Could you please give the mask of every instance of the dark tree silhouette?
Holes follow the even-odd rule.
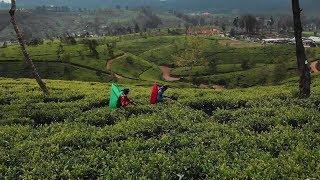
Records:
[[[300,85],[299,83],[300,91],[300,96],[303,97],[309,97],[310,95],[311,75],[310,71],[310,67],[306,57],[304,45],[303,46],[302,34],[303,28],[302,30],[301,15],[302,9],[300,9],[300,5],[299,0],[292,0],[292,6],[294,25],[294,32],[296,44],[296,54],[298,67],[300,74]]]
[[[56,50],[57,56],[58,61],[61,61],[61,57],[64,52],[65,52],[64,49],[63,45],[60,43],[58,47],[58,48],[57,52]]]
[[[293,26],[293,21],[292,17],[288,16],[281,16],[277,22],[277,26],[278,30],[281,34],[288,34]]]
[[[234,18],[233,22],[233,26],[236,28],[240,27],[239,26],[239,17],[235,17],[237,18]]]
[[[98,53],[97,48],[99,45],[98,41],[94,39],[85,39],[84,41],[84,45],[86,45],[89,49],[91,53],[91,57],[92,56],[96,58],[99,59],[99,51]]]
[[[241,17],[240,22],[240,27],[245,29],[247,33],[253,34],[257,28],[258,22],[256,18],[252,15],[245,15]]]
[[[135,33],[139,33],[140,32],[140,28],[138,24],[136,22],[135,25],[134,29]]]
[[[42,90],[45,94],[49,94],[49,92],[44,82],[41,78],[32,60],[31,59],[29,54],[27,50],[26,49],[26,45],[16,21],[15,15],[16,9],[16,0],[11,0],[11,8],[9,12],[9,13],[11,17],[11,22],[13,26],[17,36],[22,51],[25,58],[25,60],[28,66],[32,69],[32,73],[37,82]]]
[[[144,28],[151,29],[159,28],[157,27],[162,24],[162,22],[160,18],[153,12],[151,8],[147,7],[142,7],[140,15],[136,18],[138,18],[138,21],[142,21],[144,25]]]

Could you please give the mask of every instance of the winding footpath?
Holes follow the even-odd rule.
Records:
[[[171,77],[171,68],[170,68],[167,66],[160,66],[160,67],[162,74],[162,75],[164,79],[165,80],[171,82],[178,81],[182,78]]]
[[[164,80],[169,81],[167,82],[172,82],[181,80],[181,78],[173,77],[171,75],[171,68],[170,68],[167,66],[160,66],[160,67]],[[226,88],[224,86],[218,85],[214,85],[210,86],[208,85],[202,84],[198,87],[202,88],[209,89],[207,88],[213,89],[217,91],[222,91]]]
[[[167,66],[159,66],[162,73],[162,75],[165,81],[174,82],[174,81],[178,81],[182,78],[179,78],[171,77],[171,68],[170,68]],[[118,74],[113,72],[112,69],[112,64],[114,61],[116,59],[124,55],[121,55],[107,61],[106,67],[108,71],[112,74],[114,74],[116,78],[121,79],[126,78]]]
[[[108,71],[112,74],[117,78],[119,79],[123,79],[124,77],[120,75],[113,72],[112,69],[112,64],[114,60],[124,55],[119,55],[121,56],[118,56],[112,59],[108,60],[107,61],[106,67]]]

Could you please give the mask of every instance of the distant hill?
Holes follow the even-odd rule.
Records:
[[[38,6],[43,5],[64,5],[69,6],[75,8],[90,8],[113,7],[119,5],[123,7],[127,6],[131,7],[144,6],[152,6],[157,8],[172,9],[197,11],[210,10],[218,11],[223,12],[228,12],[236,10],[240,12],[272,12],[276,11],[280,12],[290,10],[290,0],[229,0],[225,1],[221,0],[161,0],[89,0],[35,0],[21,0],[18,2],[19,6],[28,7]],[[302,0],[302,6],[308,11],[317,12],[320,5],[320,0]]]
[[[67,6],[73,9],[83,9],[110,8],[111,12],[105,13],[77,12],[45,13],[35,14],[28,10],[23,13],[18,13],[19,19],[23,29],[30,32],[35,37],[59,36],[67,32],[80,34],[84,32],[95,32],[94,24],[97,19],[99,22],[99,29],[103,30],[109,26],[114,26],[123,25],[133,27],[135,19],[139,16],[139,12],[133,7],[144,6],[151,6],[159,10],[158,13],[163,23],[161,27],[170,27],[183,24],[184,20],[180,19],[164,11],[173,9],[181,11],[207,11],[215,13],[255,13],[270,14],[291,13],[291,7],[290,0],[231,0],[224,1],[220,0],[134,0],[50,0],[19,0],[17,4],[19,8],[23,7],[28,8],[39,6]],[[0,11],[0,41],[7,40],[15,38],[12,28],[9,24],[9,17],[7,8]],[[315,15],[319,17],[320,13],[316,10],[320,5],[320,0],[302,0],[302,7],[305,13]],[[121,10],[114,9],[117,5]],[[131,10],[124,10],[127,6]]]
[[[85,33],[102,34],[114,29],[124,27],[130,27],[133,29],[137,23],[142,29],[142,23],[137,20],[140,14],[140,11],[130,10],[123,10],[111,9],[109,10],[92,12],[94,11],[76,12],[50,12],[26,11],[17,13],[19,23],[26,34],[29,34],[30,38],[40,37],[41,38],[55,37],[63,35],[66,33],[74,34],[72,33],[81,34]],[[15,40],[16,38],[15,34],[9,20],[11,20],[7,10],[0,10],[0,41],[11,40]],[[174,27],[178,24],[184,23],[185,21],[167,12],[158,12],[157,14],[161,21],[160,28],[169,27]],[[98,32],[96,32],[98,28]]]

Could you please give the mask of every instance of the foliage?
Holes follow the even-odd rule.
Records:
[[[132,78],[137,79],[146,71],[153,67],[153,65],[147,61],[131,54],[126,54],[124,55],[119,57],[113,60],[112,65],[112,71],[124,77]],[[158,74],[162,74],[160,73],[158,72]]]
[[[71,55],[69,53],[65,53],[61,55],[61,61],[66,62],[70,62],[71,58]]]
[[[0,78],[0,178],[15,179],[19,178],[38,179],[58,178],[73,179],[128,179],[132,178],[159,179],[229,179],[280,179],[284,178],[297,179],[319,178],[319,152],[319,106],[319,77],[316,77],[313,95],[308,99],[297,99],[292,92],[296,89],[291,83],[281,86],[259,87],[218,92],[210,90],[175,88],[169,89],[168,94],[178,94],[179,100],[156,106],[147,105],[151,87],[129,86],[131,92],[130,96],[136,101],[137,106],[112,112],[108,111],[108,92],[110,84],[58,81],[46,81],[52,95],[44,96],[33,80]]]
[[[28,46],[32,45],[30,46],[36,46],[40,45],[44,43],[43,39],[37,38],[35,38],[31,40],[27,43]]]
[[[3,42],[2,46],[0,47],[3,48],[7,48],[8,47],[7,42]]]
[[[242,69],[244,70],[248,70],[252,68],[253,68],[254,64],[254,62],[252,60],[248,59],[242,59],[241,64]]]
[[[142,23],[144,24],[144,28],[155,29],[153,28],[158,28],[158,26],[162,24],[162,22],[160,18],[155,14],[153,12],[150,7],[142,7],[140,16],[138,16],[137,21],[143,21]]]
[[[114,52],[114,51],[116,47],[116,42],[111,42],[107,44],[107,52],[109,56],[111,59],[115,57]]]
[[[44,76],[51,79],[55,79],[63,69],[70,70],[71,74],[67,79],[86,80],[90,79],[96,81],[98,75],[106,75],[106,61],[111,59],[118,58],[125,54],[134,55],[135,57],[125,61],[121,58],[119,62],[114,63],[113,71],[125,76],[124,81],[132,79],[153,81],[162,79],[161,74],[157,66],[166,65],[174,68],[172,74],[178,77],[184,77],[184,83],[189,83],[193,81],[206,84],[215,84],[219,82],[224,82],[231,87],[235,87],[239,86],[244,87],[258,85],[273,84],[274,66],[276,66],[280,59],[286,60],[287,78],[296,77],[295,49],[293,45],[267,45],[263,46],[257,43],[252,43],[214,36],[206,36],[188,37],[181,35],[167,35],[167,29],[162,29],[161,32],[153,31],[144,34],[147,38],[142,37],[138,34],[134,34],[119,36],[110,36],[86,39],[77,39],[80,43],[73,45],[64,44],[57,40],[50,41],[49,45],[46,40],[42,45],[28,47],[30,54],[34,61],[40,64],[39,70],[45,72]],[[23,58],[18,45],[11,45],[6,48],[0,48],[0,61],[7,61],[0,64],[0,69],[8,69],[1,72],[7,77],[29,77],[29,74],[24,70],[21,71],[22,66],[15,67],[14,65]],[[100,56],[93,56],[92,50],[82,43],[87,40],[97,41],[96,50]],[[187,64],[190,55],[194,54],[194,50],[198,51],[198,58],[190,71],[191,65]],[[309,50],[312,56],[318,56],[319,52],[319,48],[313,48]],[[61,61],[62,55],[67,60],[63,65],[69,67],[62,68]],[[200,46],[196,45],[197,48],[193,48],[192,41],[197,41]],[[84,77],[92,73],[97,75],[90,77]],[[50,66],[45,66],[45,62],[49,62]],[[48,68],[59,67],[57,71],[53,69]],[[57,76],[49,72],[57,72]],[[79,73],[80,69],[87,72]],[[74,72],[76,66],[78,73]],[[243,63],[245,68],[240,68]],[[310,61],[314,58],[310,56]],[[54,66],[52,61],[56,61]],[[73,67],[70,69],[71,63]]]
[[[203,57],[204,50],[203,45],[204,47],[203,42],[200,38],[194,37],[186,37],[186,39],[184,47],[184,51],[180,52],[179,55],[175,56],[177,64],[177,65],[181,66],[185,66],[190,68],[190,72],[191,72],[195,65],[202,63],[203,63],[204,60]]]
[[[58,61],[61,61],[61,57],[63,53],[64,55],[65,51],[63,45],[60,43],[56,52],[57,53],[57,57]]]
[[[217,59],[214,58],[216,57],[211,57],[208,61],[208,65],[209,69],[212,73],[216,73],[218,69],[218,64]]]
[[[240,19],[240,27],[245,29],[247,33],[251,33],[251,34],[255,32],[257,28],[258,24],[258,22],[255,16],[248,14],[247,15],[243,15]]]
[[[286,79],[287,73],[287,64],[285,60],[279,60],[279,62],[275,65],[274,70],[274,75],[273,73],[274,78],[274,80],[273,78],[274,83],[279,83],[284,80]]]
[[[97,50],[98,45],[99,45],[97,40],[93,39],[84,39],[83,41],[84,45],[88,47],[91,53],[91,56],[96,57],[94,58],[99,59],[99,52]]]
[[[74,37],[70,36],[64,36],[66,37],[61,37],[60,40],[61,42],[66,44],[69,45],[76,45],[77,43],[76,39]]]
[[[1,52],[1,55],[0,56],[4,58],[6,58],[6,56],[5,52]]]

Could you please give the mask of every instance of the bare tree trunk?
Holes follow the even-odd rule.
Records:
[[[31,59],[29,54],[26,49],[26,46],[21,33],[17,24],[15,16],[16,8],[16,0],[11,0],[11,8],[9,12],[11,17],[11,22],[13,26],[17,36],[22,51],[25,58],[25,60],[28,65],[32,70],[32,73],[37,82],[42,90],[45,94],[49,94],[49,92],[45,84],[42,80],[38,73],[36,68]]]
[[[306,57],[305,50],[303,43],[302,37],[302,33],[301,12],[299,0],[292,0],[292,6],[294,22],[294,30],[296,45],[296,54],[298,67],[300,75],[300,86],[299,84],[300,90],[300,95],[303,97],[309,97],[310,95],[311,76],[310,71],[310,67]]]

